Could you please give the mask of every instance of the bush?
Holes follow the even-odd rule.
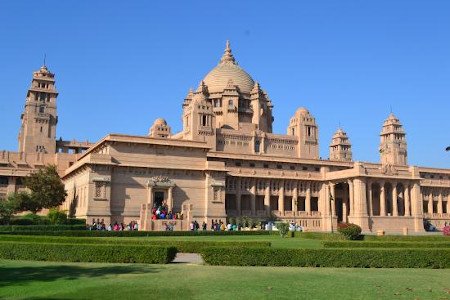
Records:
[[[355,224],[349,223],[342,223],[338,224],[338,232],[347,239],[350,240],[356,240],[361,238],[361,231],[362,231],[361,227]]]
[[[450,248],[450,243],[446,242],[425,242],[427,243],[421,242],[391,242],[357,241],[327,241],[322,243],[325,248]]]
[[[0,234],[27,235],[49,235],[91,237],[128,237],[151,236],[240,236],[244,235],[248,236],[253,235],[257,236],[264,235],[270,235],[271,231],[192,231],[115,231],[83,230],[86,227],[79,225],[50,225],[46,226],[0,226]]]
[[[131,245],[154,246],[177,247],[178,252],[193,253],[200,253],[203,248],[216,246],[219,247],[242,247],[259,248],[270,247],[272,243],[265,241],[245,241],[241,242],[237,241],[230,242],[222,241],[189,241],[167,240],[145,239],[146,238],[136,239],[119,238],[89,237],[73,237],[51,236],[30,236],[0,235],[0,242],[16,242],[39,243],[66,244],[87,244],[122,245]]]
[[[67,223],[67,214],[64,212],[56,208],[51,208],[53,209],[50,209],[47,216],[50,222],[50,224],[57,225],[62,225]]]
[[[289,231],[289,224],[284,222],[278,222],[280,223],[276,223],[276,227],[278,230],[281,237],[286,237]]]
[[[171,262],[175,258],[177,251],[175,247],[153,246],[119,245],[103,245],[95,244],[91,245],[83,244],[65,244],[33,243],[0,242],[0,258],[4,259],[23,260],[52,261],[75,262],[97,262],[120,263],[156,263],[163,264]]]
[[[450,225],[446,226],[443,228],[443,235],[446,236],[450,236]]]
[[[68,217],[66,224],[69,225],[82,225],[86,227],[86,219],[69,218]]]
[[[10,224],[13,225],[46,225],[51,224],[49,220],[46,216],[42,216],[31,213],[15,218],[14,218]]]
[[[450,249],[284,249],[262,248],[222,248],[213,247],[202,250],[202,256],[205,262],[211,265],[238,266],[278,266],[313,267],[347,267],[370,268],[450,268]]]

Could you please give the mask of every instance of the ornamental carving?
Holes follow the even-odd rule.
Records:
[[[394,165],[390,164],[386,164],[381,167],[381,170],[382,174],[389,175],[389,176],[398,175],[398,171],[395,167]]]
[[[153,176],[155,177],[151,177],[147,182],[147,185],[150,186],[170,187],[176,186],[175,185],[175,183],[166,176]]]

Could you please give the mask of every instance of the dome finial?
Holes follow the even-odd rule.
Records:
[[[229,40],[227,40],[226,43],[226,47],[223,55],[220,61],[220,64],[230,63],[232,64],[236,64],[236,62],[231,49]]]

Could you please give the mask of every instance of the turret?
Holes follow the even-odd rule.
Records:
[[[288,135],[296,136],[298,139],[298,158],[316,159],[320,158],[319,157],[318,128],[314,117],[310,114],[308,110],[304,108],[299,108],[291,119],[287,131]]]
[[[379,149],[381,162],[384,165],[407,165],[407,150],[406,135],[402,125],[399,120],[395,115],[391,113],[388,118],[384,121],[382,129],[380,136],[381,140]]]
[[[156,119],[149,131],[149,136],[152,137],[165,138],[169,138],[171,135],[171,130],[170,125],[169,127],[167,123],[163,118],[159,118],[157,119]]]
[[[346,132],[339,128],[335,133],[332,138],[332,140],[330,144],[330,154],[329,158],[330,160],[339,161],[352,161],[352,157],[351,144],[347,136]]]

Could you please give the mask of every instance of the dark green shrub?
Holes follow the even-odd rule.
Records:
[[[104,237],[75,237],[53,236],[36,236],[14,235],[0,235],[0,242],[16,242],[39,243],[66,244],[91,244],[114,245],[137,245],[154,246],[177,247],[178,252],[193,253],[199,253],[203,249],[207,247],[217,246],[218,247],[244,247],[257,248],[270,247],[272,243],[265,241],[235,241],[231,242],[221,241],[189,241],[167,240],[163,240],[140,238],[141,239],[131,238],[122,238],[112,237],[108,238]]]
[[[24,223],[23,225],[47,225],[51,223],[50,222],[49,219],[45,216],[35,215],[37,214],[34,214],[30,213],[19,217],[17,217],[14,219],[14,223],[17,219],[18,224],[15,224],[11,223],[11,225],[21,225],[23,224],[19,224],[22,222]]]
[[[56,208],[51,208],[53,209],[50,209],[47,215],[48,220],[49,218],[50,224],[57,225],[62,225],[67,223],[67,214],[64,212]]]
[[[347,239],[350,240],[357,240],[361,238],[361,234],[362,230],[361,227],[355,224],[349,223],[342,223],[338,224],[338,232]]]
[[[370,268],[450,268],[450,249],[285,249],[263,248],[222,248],[213,247],[202,250],[202,256],[205,262],[212,265],[241,266],[274,266],[319,267],[347,267]]]
[[[450,248],[450,242],[392,242],[386,241],[388,242],[364,241],[326,241],[322,243],[325,248]]]
[[[171,262],[175,257],[177,252],[176,247],[128,245],[112,245],[94,244],[90,245],[84,244],[64,244],[9,242],[0,242],[0,258],[4,259],[23,260],[51,261],[78,262],[97,262],[120,263],[156,263],[163,264]]]
[[[289,231],[289,224],[284,222],[278,222],[280,223],[276,223],[276,227],[278,230],[281,237],[286,237]]]
[[[86,219],[69,218],[68,217],[66,224],[69,225],[82,225],[86,227]]]

